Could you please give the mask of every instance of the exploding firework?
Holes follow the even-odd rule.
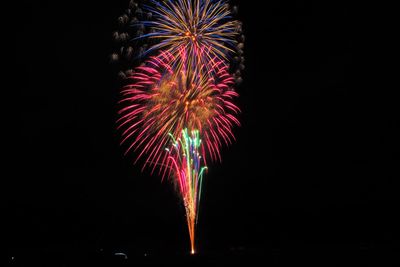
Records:
[[[149,38],[157,41],[146,52],[162,50],[175,55],[181,54],[182,49],[186,51],[187,58],[187,62],[186,66],[191,66],[195,67],[202,64],[206,64],[208,60],[215,58],[227,59],[227,55],[235,52],[235,39],[238,33],[240,25],[236,20],[230,20],[231,12],[229,7],[224,0],[217,1],[213,0],[203,0],[161,1],[151,0],[152,6],[148,5],[145,9],[153,14],[150,21],[141,22],[153,30],[149,33],[136,38]],[[178,70],[182,62],[179,56],[176,61]]]
[[[233,103],[238,96],[234,89],[234,85],[241,82],[241,72],[244,68],[243,45],[244,38],[241,34],[241,24],[232,18],[232,9],[225,0],[168,0],[162,1],[148,0],[139,4],[134,1],[130,1],[130,8],[119,19],[122,31],[114,33],[114,37],[122,46],[112,56],[113,61],[120,61],[122,68],[128,69],[119,74],[124,80],[117,124],[122,136],[121,145],[125,146],[127,153],[133,152],[136,156],[135,163],[142,161],[143,168],[150,167],[152,173],[157,170],[162,177],[172,179],[176,184],[185,208],[192,254],[195,250],[195,232],[199,211],[202,183],[209,162],[221,161],[221,147],[232,143],[235,139],[233,128],[240,125],[237,116],[241,110]]]
[[[128,84],[122,92],[123,96],[121,103],[124,107],[120,111],[119,128],[123,129],[122,133],[123,139],[121,144],[128,143],[127,152],[131,150],[140,150],[137,158],[146,157],[144,165],[153,165],[153,171],[156,166],[165,167],[167,158],[162,152],[169,141],[169,134],[178,137],[184,128],[193,129],[198,129],[203,137],[204,143],[201,148],[202,152],[213,161],[221,159],[220,148],[222,144],[230,144],[235,137],[232,132],[232,127],[240,124],[236,116],[240,109],[232,102],[237,95],[232,89],[233,79],[227,71],[227,67],[218,62],[209,61],[217,75],[210,77],[207,72],[199,71],[195,73],[186,72],[183,68],[177,75],[169,64],[174,61],[174,56],[164,53],[159,56],[148,60],[144,66],[137,67],[131,78],[131,84]]]
[[[117,46],[110,58],[111,62],[117,63],[120,70],[119,75],[123,80],[130,75],[134,66],[141,64],[146,56],[159,54],[159,50],[167,51],[174,55],[180,54],[183,50],[188,52],[185,60],[176,55],[176,70],[186,61],[188,66],[196,66],[198,62],[205,63],[211,58],[219,58],[230,67],[230,72],[238,85],[242,82],[241,73],[244,69],[244,61],[243,52],[245,37],[242,33],[242,22],[232,19],[239,9],[235,6],[231,7],[226,0],[164,0],[160,1],[150,0],[143,0],[139,2],[131,0],[128,8],[118,19],[119,29],[112,34]]]

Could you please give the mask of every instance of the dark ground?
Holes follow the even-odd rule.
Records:
[[[129,159],[122,156],[114,123],[118,93],[115,74],[107,59],[112,48],[111,33],[116,27],[116,19],[126,7],[128,1],[41,1],[22,2],[15,12],[19,22],[15,34],[15,69],[18,76],[12,89],[18,94],[17,106],[12,107],[18,126],[14,135],[12,172],[2,174],[1,231],[2,262],[25,266],[74,266],[87,261],[93,262],[89,266],[110,266],[167,263],[175,264],[242,263],[261,261],[270,266],[316,264],[320,266],[349,264],[353,266],[371,263],[375,266],[390,266],[399,252],[398,218],[399,186],[399,124],[396,99],[382,93],[378,87],[373,93],[359,82],[358,63],[354,55],[360,48],[355,41],[360,25],[357,20],[357,9],[344,1],[240,1],[240,16],[244,23],[246,35],[246,62],[245,81],[239,89],[242,127],[236,131],[237,143],[223,151],[223,163],[211,166],[207,177],[198,230],[198,257],[187,257],[188,241],[182,209],[170,185],[132,165]],[[362,78],[366,84],[370,78],[365,73]],[[128,260],[114,254],[126,253]]]

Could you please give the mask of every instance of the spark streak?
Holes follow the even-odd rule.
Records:
[[[178,139],[175,139],[173,135],[169,134],[172,140],[172,148],[167,150],[169,154],[168,159],[172,167],[175,171],[175,175],[178,183],[180,192],[183,200],[191,243],[191,251],[195,252],[195,227],[198,219],[200,199],[202,191],[202,183],[204,172],[208,169],[204,165],[204,161],[201,155],[201,142],[199,130],[193,130],[189,133],[188,129],[185,128]]]

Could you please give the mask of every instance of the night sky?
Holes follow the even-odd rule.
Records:
[[[198,250],[205,255],[228,255],[220,261],[229,261],[229,255],[241,253],[245,262],[247,255],[260,255],[268,263],[324,261],[366,262],[372,260],[391,262],[390,256],[399,245],[398,227],[399,175],[399,122],[393,105],[374,101],[356,78],[355,10],[344,1],[253,1],[239,1],[239,18],[244,22],[246,69],[243,75],[244,83],[238,88],[242,127],[235,129],[237,140],[231,147],[222,149],[222,164],[212,164],[206,178],[197,233]],[[4,259],[9,262],[52,259],[61,262],[88,256],[92,259],[110,257],[117,252],[127,253],[129,259],[140,260],[145,253],[155,258],[167,255],[182,255],[188,253],[189,243],[184,211],[172,185],[132,164],[133,156],[124,157],[115,124],[119,89],[115,70],[108,60],[113,48],[112,33],[117,27],[117,19],[127,7],[129,1],[49,1],[23,1],[16,10],[19,20],[15,35],[15,69],[19,74],[12,89],[18,94],[18,103],[13,112],[16,116],[13,171],[2,175],[2,216],[1,242],[6,249]]]

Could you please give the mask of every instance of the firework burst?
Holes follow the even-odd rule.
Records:
[[[230,7],[227,0],[142,0],[140,4],[131,0],[129,8],[118,20],[121,28],[112,35],[120,46],[111,57],[112,62],[119,62],[122,69],[119,74],[124,83],[121,93],[119,116],[117,123],[122,136],[121,145],[126,148],[126,154],[131,152],[137,155],[135,162],[142,161],[143,168],[150,167],[152,174],[156,169],[163,178],[167,177],[175,182],[184,205],[191,244],[191,252],[195,252],[195,231],[199,210],[203,179],[209,162],[221,161],[221,147],[232,143],[235,139],[233,128],[240,125],[237,116],[241,110],[233,103],[238,96],[233,87],[241,82],[241,72],[244,68],[243,45],[244,37],[241,33],[241,23],[232,18],[232,10],[238,9]]]
[[[167,156],[161,153],[169,141],[169,134],[178,137],[184,128],[193,129],[198,129],[203,137],[204,143],[201,148],[206,157],[214,161],[221,158],[220,149],[222,144],[230,144],[235,138],[232,132],[233,125],[240,125],[237,116],[239,109],[232,101],[238,96],[236,92],[232,90],[233,79],[227,71],[227,67],[216,61],[209,61],[216,75],[209,77],[207,70],[198,69],[193,73],[183,69],[176,74],[170,64],[175,60],[173,55],[166,53],[162,54],[147,61],[145,65],[137,68],[130,78],[131,83],[126,86],[122,92],[123,98],[120,103],[124,106],[120,111],[119,127],[122,131],[122,144],[128,143],[127,153],[131,150],[140,151],[137,158],[145,157],[144,166],[153,165],[153,171],[156,166],[162,167],[166,166]]]
[[[188,64],[186,66],[196,66],[204,64],[210,59],[217,58],[226,60],[228,54],[233,54],[235,51],[235,39],[239,32],[239,22],[231,19],[231,12],[228,4],[223,0],[199,0],[161,1],[151,0],[152,4],[145,7],[152,15],[152,21],[143,21],[143,24],[151,28],[151,32],[136,38],[146,38],[155,39],[157,42],[148,49],[147,52],[161,50],[166,51],[174,55],[180,54],[182,50],[186,51]],[[182,61],[177,60],[177,68],[181,67]]]

